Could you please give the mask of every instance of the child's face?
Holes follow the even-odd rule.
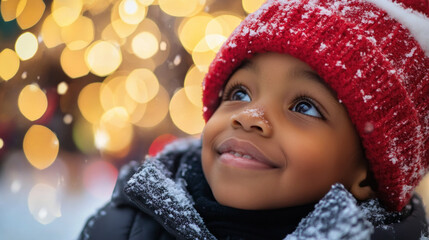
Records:
[[[269,209],[300,205],[320,200],[328,191],[333,183],[340,182],[349,188],[355,183],[366,167],[358,136],[344,108],[336,99],[333,92],[319,80],[317,74],[305,63],[288,55],[272,53],[265,53],[253,57],[249,63],[245,64],[232,75],[225,87],[221,104],[206,124],[203,134],[202,163],[205,176],[217,201],[226,206],[244,209]]]

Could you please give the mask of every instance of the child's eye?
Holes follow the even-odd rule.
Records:
[[[323,116],[319,111],[315,105],[309,100],[305,98],[300,98],[302,99],[298,99],[294,105],[292,106],[291,111],[297,112],[303,114],[318,118],[323,118]]]
[[[238,86],[233,86],[229,88],[229,89],[226,93],[224,99],[224,101],[241,101],[250,102],[251,100],[251,98],[248,92],[247,88],[241,85],[236,85]]]

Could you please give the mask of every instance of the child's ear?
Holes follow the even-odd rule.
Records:
[[[367,170],[366,168],[360,168],[358,172],[355,180],[351,186],[350,191],[354,196],[357,200],[363,201],[375,197],[375,193],[371,186],[370,174]]]

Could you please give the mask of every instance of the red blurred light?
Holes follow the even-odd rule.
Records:
[[[176,139],[177,139],[177,137],[173,135],[169,134],[164,134],[159,136],[152,142],[152,143],[148,151],[148,153],[150,156],[154,156],[164,148],[165,146],[166,145]]]

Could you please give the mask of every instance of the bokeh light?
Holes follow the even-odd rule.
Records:
[[[36,53],[38,49],[38,41],[35,35],[29,32],[25,32],[19,36],[15,44],[15,50],[21,60],[25,61],[33,57]]]
[[[55,21],[52,15],[48,15],[45,19],[42,26],[41,32],[41,36],[43,40],[43,41],[48,48],[52,48],[57,46],[63,43],[61,36],[61,28]]]
[[[18,98],[18,106],[20,111],[25,117],[31,121],[34,121],[38,119],[43,116],[47,109],[48,105],[48,100],[45,93],[41,90],[37,84],[31,84],[24,87],[21,91]]]
[[[147,32],[141,32],[133,38],[132,43],[132,47],[134,54],[140,58],[145,59],[147,59],[151,57],[157,53],[158,49],[158,41],[155,36],[151,33]]]
[[[89,17],[79,16],[73,23],[65,27],[61,28],[61,36],[63,41],[67,46],[71,50],[78,50],[82,49],[90,44],[94,39],[94,26],[93,22]]]
[[[158,2],[161,9],[168,14],[172,16],[181,17],[191,16],[195,14],[202,9],[205,4],[205,0],[159,0]]]
[[[195,47],[192,53],[192,58],[194,62],[194,63],[201,72],[207,73],[210,64],[213,60],[215,57],[217,52],[222,45],[226,39],[224,36],[220,35],[208,35],[201,39],[200,41]]]
[[[102,141],[96,138],[96,145],[100,150],[113,153],[120,153],[125,150],[126,151],[130,144],[133,137],[133,130],[132,125],[129,121],[129,115],[126,109],[122,107],[115,107],[105,112],[102,117],[99,126],[95,129],[96,134],[101,134]],[[97,136],[100,137],[100,135]]]
[[[113,108],[117,107],[121,107],[125,109],[129,115],[136,109],[138,104],[128,93],[126,89],[126,81],[127,77],[119,74],[120,75],[112,75],[105,79],[100,90],[100,96],[101,104],[104,110],[107,111]]]
[[[68,88],[68,84],[67,83],[63,81],[64,82],[59,83],[57,87],[57,92],[59,95],[63,95],[67,92]]]
[[[211,15],[204,13],[190,18],[184,19],[180,25],[178,30],[179,38],[184,48],[190,53],[194,50],[195,46],[205,37],[206,27],[213,19]]]
[[[87,65],[92,73],[98,76],[106,76],[110,74],[116,70],[122,62],[122,55],[119,46],[115,46],[115,45],[109,42],[105,41],[96,41],[87,48],[85,55],[85,61]]]
[[[185,92],[187,97],[193,104],[202,109],[202,84],[205,74],[199,70],[196,66],[192,66],[187,73],[184,82],[184,86]]]
[[[59,195],[56,189],[50,185],[39,183],[34,186],[29,193],[28,198],[28,207],[30,212],[35,220],[36,220],[40,223],[45,225],[50,223],[57,218],[61,217],[61,204],[59,199]]]
[[[17,18],[17,22],[21,29],[27,29],[33,26],[38,23],[38,22],[41,18],[45,10],[46,6],[43,0],[27,0],[25,6],[25,7],[22,12]],[[25,2],[23,1],[21,0],[21,2]]]
[[[1,13],[4,20],[5,21],[9,21],[13,20],[19,16],[20,16],[24,9],[27,3],[27,0],[2,0],[0,5],[1,9]]]
[[[0,76],[3,80],[7,81],[14,77],[18,70],[19,70],[20,62],[19,58],[15,51],[12,50],[8,48],[5,48],[4,50],[0,52]]]
[[[197,134],[201,133],[205,123],[202,116],[202,110],[190,102],[187,97],[184,89],[182,88],[174,94],[172,98],[169,106],[169,110],[171,118],[173,122],[179,129],[188,134]]]
[[[176,139],[177,139],[177,137],[171,134],[164,134],[159,136],[152,142],[152,143],[149,148],[148,153],[150,156],[154,156],[161,151],[162,151],[166,144],[170,143]]]
[[[2,138],[0,138],[0,149],[2,149],[4,145],[4,142]]]
[[[73,121],[73,116],[70,114],[66,114],[63,118],[63,122],[68,125],[72,123]]]
[[[138,25],[139,24],[131,24],[124,22],[120,16],[119,11],[119,7],[120,1],[117,1],[113,7],[111,13],[111,23],[113,28],[118,35],[122,38],[128,37],[130,35],[137,29]]]
[[[79,118],[73,123],[72,137],[75,144],[80,151],[86,154],[88,154],[95,153],[97,149],[96,150],[93,131],[93,125],[81,118]]]
[[[205,34],[208,35],[221,35],[225,37],[225,38],[229,36],[232,32],[241,22],[243,18],[241,17],[229,14],[224,14],[216,17],[210,21],[207,25]]]
[[[265,1],[266,0],[242,0],[242,5],[244,10],[248,13],[252,13],[258,9]]]
[[[92,83],[85,86],[80,92],[78,99],[78,105],[80,112],[85,119],[90,122],[95,124],[99,122],[104,111],[101,104],[100,97],[100,93],[102,84],[97,82],[96,83]]]
[[[23,148],[25,155],[27,159],[35,168],[40,169],[44,169],[50,166],[55,160],[57,156],[59,149],[59,142],[57,136],[48,128],[44,126],[40,125],[32,125],[29,129],[25,135],[23,143]]]
[[[132,71],[129,75],[126,80],[126,90],[129,95],[136,101],[140,103],[146,103],[152,99],[157,95],[159,89],[159,85],[158,80],[154,73],[148,69],[141,68],[143,69],[136,69]]]
[[[160,85],[157,95],[150,101],[146,105],[145,109],[144,114],[134,116],[131,120],[135,125],[140,127],[149,128],[153,127],[160,123],[166,116],[168,113],[168,109],[170,98],[168,93],[163,86]]]
[[[85,57],[86,49],[76,50],[71,50],[67,47],[65,47],[62,52],[60,58],[60,63],[63,70],[65,74],[66,74],[71,78],[78,78],[87,75],[90,71],[88,66],[86,65],[85,61]]]
[[[53,0],[52,4],[51,9],[52,14],[55,21],[59,26],[64,27],[69,25],[73,23],[79,17],[82,10],[83,4],[82,0]]]
[[[97,160],[92,162],[84,169],[83,176],[83,181],[85,188],[89,193],[95,197],[105,200],[109,199],[113,191],[116,181],[118,175],[118,171],[111,163],[101,160]]]
[[[139,23],[145,18],[146,14],[146,7],[137,3],[136,0],[122,0],[118,6],[119,10],[119,15],[123,22],[127,23],[128,24],[137,24]]]

